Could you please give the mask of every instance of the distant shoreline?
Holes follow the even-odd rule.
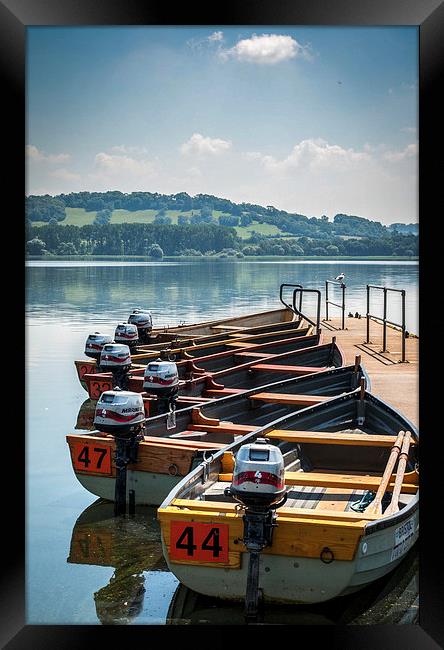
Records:
[[[216,260],[241,262],[248,261],[256,261],[260,260],[273,261],[287,260],[304,261],[316,260],[321,261],[329,261],[333,262],[338,261],[356,260],[369,261],[419,261],[419,256],[311,256],[245,256],[241,258],[233,256],[222,257],[214,256],[165,256],[161,259],[151,258],[153,257],[135,255],[131,256],[111,255],[75,255],[71,256],[51,255],[27,255],[24,261],[80,261],[109,260],[148,261],[157,262],[173,260],[193,261],[198,260],[207,260],[212,261]]]

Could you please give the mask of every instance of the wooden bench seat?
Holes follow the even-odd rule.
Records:
[[[283,518],[300,519],[316,519],[338,521],[352,521],[367,520],[372,521],[380,518],[379,516],[351,511],[344,511],[344,512],[320,508],[313,509],[297,508],[283,506],[277,510],[278,519]],[[234,514],[238,512],[240,517],[244,514],[238,503],[204,500],[174,499],[170,505],[179,509],[189,509],[193,511],[210,514],[217,513],[230,513]]]
[[[237,394],[242,393],[246,390],[244,389],[222,388],[224,389],[209,389],[205,391],[205,394],[212,397],[219,397]]]
[[[250,396],[249,399],[263,401],[269,403],[285,404],[292,405],[309,406],[321,403],[331,398],[326,396],[312,395],[296,395],[281,393],[261,392]]]
[[[389,435],[374,435],[350,433],[339,433],[316,431],[272,430],[265,435],[268,439],[299,443],[328,444],[337,445],[392,447],[397,437]],[[415,444],[414,440],[411,444]]]
[[[354,474],[338,474],[319,472],[285,472],[285,484],[289,486],[317,486],[366,490],[377,490],[381,482],[381,476],[370,476]],[[401,492],[409,494],[415,494],[418,488],[416,476],[405,475],[406,482],[402,484]],[[232,474],[219,474],[219,481],[232,481]],[[392,480],[387,489],[393,488],[395,477],[392,474]],[[409,478],[414,482],[407,482]],[[410,473],[415,475],[415,472]]]
[[[271,364],[265,363],[256,364],[251,366],[251,370],[263,371],[272,372],[277,372],[290,373],[296,376],[308,374],[325,371],[329,368],[327,367],[295,366],[289,365]]]

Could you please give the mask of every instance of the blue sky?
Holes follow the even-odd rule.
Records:
[[[197,27],[76,27],[28,28],[27,73],[27,193],[36,194],[96,190],[208,193],[231,199],[268,205],[313,216],[327,215],[331,218],[338,212],[360,215],[387,223],[417,221],[417,167],[418,33],[416,27],[231,27],[219,26]]]

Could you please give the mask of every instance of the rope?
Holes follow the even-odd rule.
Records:
[[[368,490],[362,496],[360,500],[351,504],[350,507],[353,511],[360,512],[364,512],[367,507],[373,500],[375,498],[376,492]]]

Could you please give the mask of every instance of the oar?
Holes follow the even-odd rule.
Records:
[[[382,499],[386,491],[397,459],[400,452],[405,432],[404,431],[400,431],[392,448],[387,464],[374,500],[372,502],[365,511],[370,514],[375,514],[382,515]]]
[[[390,515],[398,512],[399,508],[398,502],[406,467],[411,439],[411,432],[407,431],[404,437],[401,452],[399,456],[398,466],[391,501],[384,513],[384,515]]]

